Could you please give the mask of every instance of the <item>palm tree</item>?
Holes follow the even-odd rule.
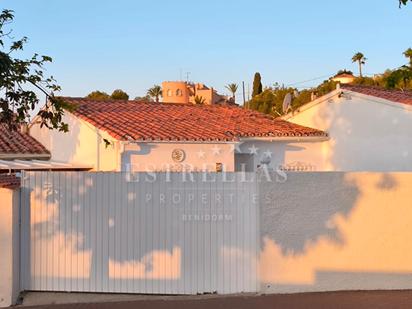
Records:
[[[357,52],[352,58],[352,62],[358,62],[359,68],[359,74],[361,78],[362,76],[362,65],[364,65],[367,59],[365,57],[361,52]]]
[[[232,94],[233,101],[236,102],[235,97],[236,91],[237,93],[238,85],[236,83],[232,83],[225,86],[225,88],[229,90]]]
[[[162,90],[161,86],[157,85],[154,85],[152,88],[148,89],[147,94],[149,96],[155,99],[156,103],[160,102],[159,101],[159,97],[162,96]]]
[[[204,105],[206,102],[206,100],[201,96],[196,95],[194,99],[194,103],[200,105]]]
[[[409,48],[403,53],[406,58],[409,58],[410,67],[412,68],[412,48]]]

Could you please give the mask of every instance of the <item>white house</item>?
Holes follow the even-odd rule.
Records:
[[[90,170],[89,166],[82,164],[70,164],[66,162],[59,162],[51,159],[51,153],[37,140],[28,134],[24,127],[20,127],[16,130],[11,130],[4,124],[0,124],[0,175],[8,173],[8,174],[15,173],[25,170]]]
[[[192,104],[165,104],[130,101],[98,101],[76,98],[65,98],[77,107],[73,112],[66,112],[63,120],[69,124],[69,134],[41,128],[34,118],[29,132],[51,152],[52,159],[73,164],[84,164],[92,166],[95,171],[183,171],[221,171],[253,171],[262,164],[267,164],[273,168],[280,166],[291,168],[300,152],[306,152],[310,155],[304,161],[310,163],[312,154],[321,151],[323,141],[328,139],[327,134],[319,130],[305,127],[232,105],[201,106]],[[311,164],[299,168],[311,168]]]
[[[302,157],[298,159],[305,161],[310,159],[318,171],[412,171],[412,92],[396,90],[387,90],[375,87],[348,85],[342,85],[332,92],[309,103],[281,118],[299,125],[313,127],[328,133],[330,139],[322,144],[322,150],[299,152]]]

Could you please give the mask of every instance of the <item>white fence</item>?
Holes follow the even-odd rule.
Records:
[[[178,294],[258,292],[257,261],[259,243],[258,208],[256,193],[256,183],[249,181],[255,174],[168,174],[162,173],[129,175],[124,173],[48,172],[25,172],[22,176],[22,230],[21,251],[22,261],[21,290]]]

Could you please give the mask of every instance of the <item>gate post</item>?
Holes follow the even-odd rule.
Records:
[[[0,272],[1,276],[0,285],[0,307],[7,307],[16,303],[20,291],[19,286],[19,227],[19,210],[20,206],[19,201],[19,188],[0,188]]]

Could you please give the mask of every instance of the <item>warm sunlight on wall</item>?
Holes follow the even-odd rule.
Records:
[[[412,215],[411,192],[412,174],[391,174],[348,173],[342,180],[341,187],[337,187],[336,173],[324,176],[313,174],[312,182],[316,185],[302,186],[292,177],[277,190],[288,191],[292,196],[298,187],[301,192],[300,197],[308,196],[301,200],[289,198],[290,205],[281,210],[281,205],[268,204],[262,211],[264,215],[271,215],[273,225],[282,225],[285,217],[282,213],[292,216],[299,212],[306,213],[306,222],[298,215],[295,220],[291,220],[295,226],[287,226],[274,230],[270,227],[264,226],[262,250],[260,257],[260,277],[266,291],[291,291],[359,288],[357,280],[362,282],[362,289],[375,288],[388,288],[385,276],[390,280],[393,288],[412,288],[412,283],[405,278],[412,273],[412,226],[411,221]],[[296,233],[307,236],[301,248],[296,245]],[[314,195],[327,197],[322,205],[312,205],[318,202]],[[371,279],[377,275],[381,276],[380,281]],[[351,188],[345,192],[345,187]],[[352,281],[346,279],[352,276]],[[331,207],[334,211],[330,212]]]
[[[109,262],[109,277],[113,279],[179,279],[181,276],[181,249],[175,246],[171,252],[164,250],[157,250],[148,254],[138,261],[130,261],[120,262],[110,259]]]
[[[55,192],[50,189],[42,190],[37,186],[31,195],[31,240],[33,245],[31,247],[31,271],[33,280],[38,280],[40,285],[46,285],[50,283],[37,276],[41,270],[42,277],[73,278],[89,278],[91,273],[91,265],[92,255],[90,250],[78,250],[83,246],[84,240],[82,233],[74,232],[66,232],[59,230],[59,225],[63,224],[59,220],[59,206],[54,202],[50,201],[50,196]],[[77,206],[73,205],[74,212]],[[69,217],[66,222],[69,222]]]

